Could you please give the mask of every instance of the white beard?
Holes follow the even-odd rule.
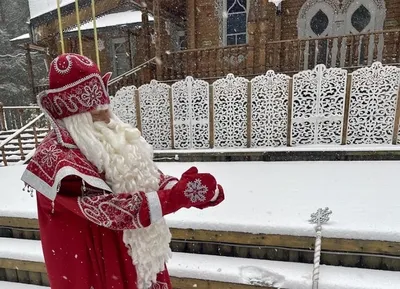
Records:
[[[120,121],[114,114],[110,123],[98,122],[93,123],[90,113],[85,113],[63,119],[64,124],[76,144],[88,160],[94,164],[100,172],[105,172],[106,180],[116,194],[129,192],[133,193],[141,191],[147,193],[157,191],[159,187],[160,174],[153,160],[153,154],[152,147],[140,136],[140,132],[135,128]],[[171,241],[171,235],[164,218],[148,227],[130,230],[124,230],[123,239],[137,271],[139,289],[151,287],[156,281],[157,274],[165,269],[165,263],[171,258],[171,251],[169,245]]]

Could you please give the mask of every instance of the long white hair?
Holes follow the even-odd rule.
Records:
[[[157,191],[160,177],[159,172],[153,161],[153,148],[143,139],[139,130],[121,121],[110,111],[111,120],[108,124],[100,121],[94,123],[90,113],[83,113],[62,119],[63,124],[69,132],[75,143],[87,159],[96,166],[99,171],[105,173],[106,181],[111,187],[114,193],[135,193],[140,191],[145,193]],[[161,220],[145,228],[124,231],[123,241],[127,247],[137,271],[138,279],[138,288],[149,288],[156,280],[157,274],[165,269],[165,264],[172,254],[169,246],[171,235],[165,220]],[[107,109],[107,107],[100,107],[97,109]]]

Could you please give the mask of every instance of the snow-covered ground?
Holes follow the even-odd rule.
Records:
[[[309,216],[320,207],[330,207],[333,212],[330,222],[324,228],[323,235],[327,237],[348,238],[372,240],[400,241],[400,195],[398,191],[398,175],[400,161],[381,161],[379,162],[277,162],[265,163],[261,162],[203,163],[159,163],[159,168],[168,174],[178,176],[191,166],[196,165],[200,171],[213,173],[225,189],[226,201],[219,206],[205,210],[187,209],[166,217],[170,227],[275,234],[314,236],[313,226],[308,223]],[[20,166],[0,168],[0,216],[36,218],[36,208],[35,199],[22,190],[23,184],[19,179],[25,167]]]
[[[312,264],[306,264],[260,260],[181,253],[174,253],[172,259],[168,264],[169,273],[174,277],[216,281],[240,284],[249,284],[275,287],[280,288],[307,289],[311,288]],[[400,272],[393,272],[373,270],[327,266],[321,266],[320,283],[319,287],[324,289],[400,289]],[[0,258],[39,262],[44,262],[40,241],[0,238]],[[0,289],[36,289],[41,288],[21,285],[0,282]],[[196,288],[195,283],[192,288]]]

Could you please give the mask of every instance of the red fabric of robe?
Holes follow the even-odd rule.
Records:
[[[135,229],[135,224],[139,223],[144,226],[150,225],[150,211],[145,197],[138,203],[131,194],[122,194],[118,195],[106,194],[101,190],[88,185],[82,186],[82,179],[76,176],[71,176],[64,179],[61,184],[60,190],[53,204],[49,199],[37,192],[38,214],[43,251],[50,283],[52,289],[138,289],[136,283],[137,279],[136,272],[122,238],[124,229]],[[168,272],[166,270],[158,274],[157,283],[153,285],[151,289],[170,289],[171,285]],[[85,214],[85,208],[92,206],[101,206],[106,203],[103,212],[106,212],[107,218]],[[160,188],[166,184],[165,180],[161,180]],[[138,214],[128,214],[129,210]],[[131,206],[140,203],[140,207]],[[131,218],[136,215],[137,220]],[[103,222],[99,225],[99,219]]]

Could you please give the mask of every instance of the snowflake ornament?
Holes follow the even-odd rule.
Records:
[[[196,179],[195,181],[189,182],[188,183],[184,192],[184,195],[191,200],[192,203],[195,203],[199,201],[203,202],[206,198],[205,194],[209,191],[208,190],[207,186],[203,185],[200,179]]]
[[[319,225],[324,224],[328,222],[332,213],[332,212],[327,206],[325,209],[319,208],[316,213],[311,214],[311,219],[308,221],[311,223],[317,224]]]

